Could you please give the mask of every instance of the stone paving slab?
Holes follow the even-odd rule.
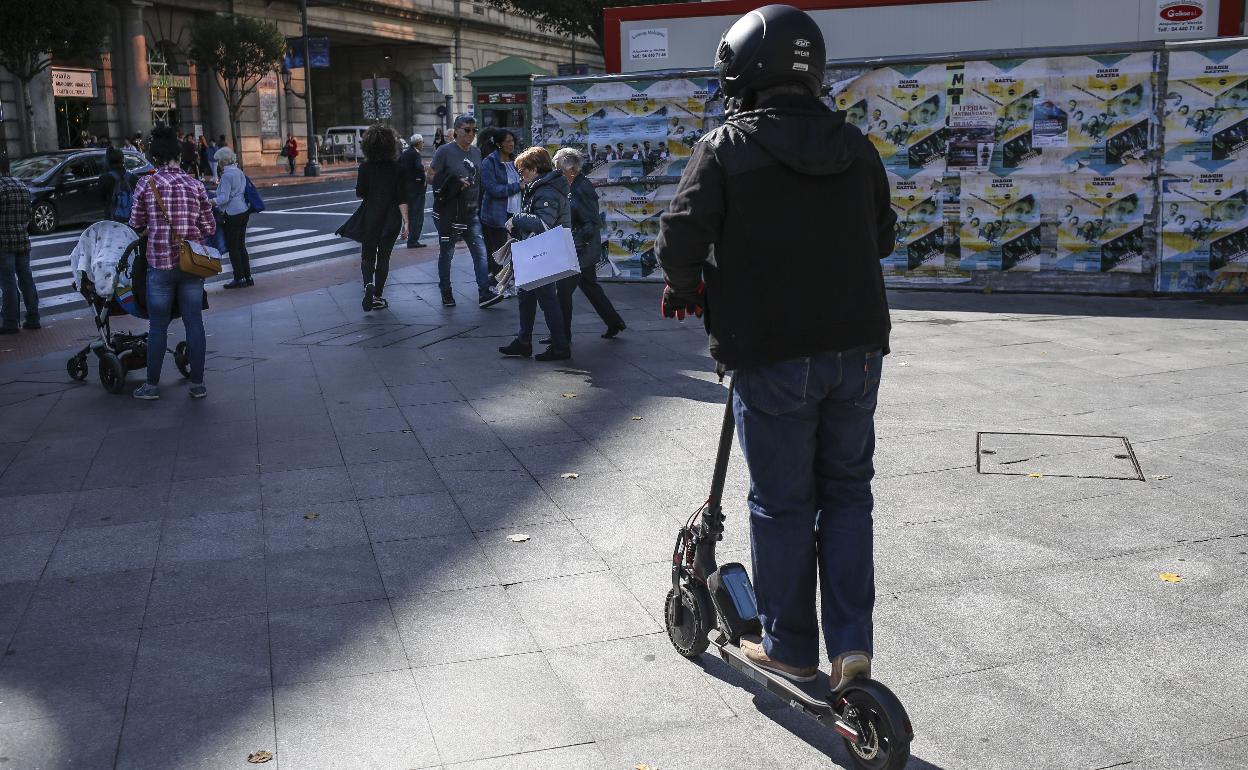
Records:
[[[580,302],[574,317],[575,359],[552,366],[496,356],[516,327],[515,306],[441,308],[431,263],[395,270],[386,313],[360,313],[357,283],[317,288],[208,314],[210,398],[192,403],[170,366],[159,402],[141,403],[64,379],[64,353],[0,362],[0,754],[0,767],[244,768],[248,752],[271,750],[280,768],[612,769],[849,767],[839,740],[709,656],[694,664],[672,652],[661,625],[674,530],[704,497],[723,401],[699,326],[655,318],[655,286],[607,287],[630,326],[616,341],[599,340],[600,321]],[[1240,768],[1248,746],[1248,472],[1248,306],[1190,301],[894,292],[893,354],[886,359],[878,418],[876,675],[904,699],[916,727],[913,768]],[[1145,481],[976,474],[976,431],[1124,435],[1132,441]],[[729,523],[720,558],[750,563],[744,464],[735,448],[725,493]],[[1105,457],[1070,453],[1061,472],[1093,472]],[[457,290],[470,299],[471,279],[457,259]]]

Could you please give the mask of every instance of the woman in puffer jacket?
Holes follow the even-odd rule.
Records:
[[[514,161],[521,178],[522,188],[521,211],[508,220],[507,227],[512,237],[521,240],[560,225],[570,228],[571,220],[567,183],[561,171],[553,169],[551,157],[545,148],[533,147],[521,153]],[[541,306],[551,342],[547,350],[533,357],[540,361],[555,361],[571,359],[571,348],[566,332],[554,282],[531,290],[520,289],[518,296],[520,327],[516,340],[498,350],[505,356],[532,356],[532,335],[537,306]]]

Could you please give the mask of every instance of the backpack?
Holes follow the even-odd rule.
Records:
[[[250,211],[254,213],[263,212],[266,208],[265,202],[249,177],[245,177],[246,183],[244,193],[244,198],[248,205]]]
[[[133,192],[135,184],[135,175],[128,172],[121,174],[115,171],[109,171],[110,175],[114,177],[115,183],[113,194],[113,209],[112,216],[115,221],[128,222],[132,213],[133,203]]]

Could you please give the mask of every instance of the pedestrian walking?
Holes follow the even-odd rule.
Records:
[[[200,399],[207,395],[204,379],[206,340],[202,314],[204,279],[179,269],[180,242],[184,240],[201,241],[214,233],[216,226],[210,202],[203,184],[178,168],[182,150],[173,128],[160,127],[152,131],[149,151],[157,172],[141,178],[135,190],[133,211],[129,224],[137,231],[145,232],[147,269],[146,297],[149,320],[147,374],[145,383],[132,394],[136,399],[153,400],[159,398],[159,381],[168,343],[167,337],[175,300],[185,329],[190,369],[190,397]]]
[[[199,151],[193,134],[189,132],[183,137],[180,148],[180,156],[181,169],[186,173],[196,178],[199,178]]]
[[[487,256],[492,257],[508,240],[507,221],[521,210],[521,183],[519,173],[514,164],[515,136],[504,128],[496,138],[496,150],[484,159],[482,171],[482,200],[480,217]],[[500,267],[490,258],[488,262],[491,275],[496,275]]]
[[[364,238],[362,242],[361,264],[364,289],[362,308],[365,312],[389,307],[383,295],[391,255],[396,239],[408,237],[409,227],[409,209],[406,184],[398,162],[400,155],[400,144],[397,132],[387,126],[375,124],[365,132],[361,141],[365,157],[357,173],[356,195],[362,199]]]
[[[233,275],[232,280],[224,285],[224,289],[235,289],[254,286],[246,243],[246,232],[251,211],[246,198],[247,177],[239,166],[236,153],[227,147],[217,149],[215,159],[220,168],[220,180],[213,197],[214,205],[220,210],[225,243]]]
[[[206,136],[201,136],[200,140],[201,144],[201,151],[200,156],[201,166],[204,175],[208,176],[214,184],[218,183],[219,179],[216,161],[215,157],[218,147],[215,140],[208,139]]]
[[[755,665],[797,681],[814,681],[819,660],[820,622],[831,666],[830,691],[839,692],[854,676],[870,676],[874,590],[872,541],[874,414],[891,324],[880,263],[893,249],[896,222],[881,156],[860,131],[820,101],[826,50],[820,28],[809,15],[790,6],[770,5],[745,15],[726,32],[716,54],[719,80],[726,96],[741,101],[723,124],[696,143],[669,210],[662,215],[656,250],[664,274],[663,315],[679,318],[709,307],[710,354],[724,367],[735,371],[734,408],[737,433],[751,477],[749,496],[754,585],[763,638],[742,638],[741,649]],[[815,613],[818,584],[822,613]]]
[[[98,184],[99,194],[103,209],[102,219],[128,223],[132,212],[133,195],[137,179],[136,175],[126,170],[124,163],[125,158],[124,151],[111,147],[105,154],[107,167]]]
[[[407,238],[407,248],[422,248],[426,245],[420,241],[421,231],[423,227],[427,184],[426,173],[421,152],[424,147],[424,139],[420,133],[413,133],[410,138],[408,147],[400,155],[400,166],[404,181],[407,199],[410,226]]]
[[[567,227],[571,224],[567,182],[562,173],[553,169],[550,155],[544,147],[532,147],[519,154],[514,163],[520,174],[523,186],[521,211],[508,221],[508,229],[512,236],[521,240],[560,225]],[[516,338],[508,345],[498,349],[505,356],[532,356],[532,334],[537,308],[540,304],[550,335],[550,345],[545,351],[533,357],[540,361],[557,361],[571,359],[571,350],[560,307],[555,284],[550,283],[532,290],[521,289],[518,293],[520,325]]]
[[[284,155],[286,159],[288,167],[288,175],[293,175],[295,171],[296,161],[298,154],[298,143],[293,134],[288,134],[288,138],[284,146]]]
[[[467,246],[473,261],[480,308],[488,308],[502,300],[504,296],[492,290],[485,244],[479,214],[481,169],[482,161],[479,149],[472,144],[477,130],[475,119],[470,115],[459,115],[454,122],[454,141],[443,145],[435,151],[431,165],[434,195],[433,216],[439,239],[439,282],[443,306],[455,307],[450,274],[456,241],[462,239]]]
[[[571,341],[573,294],[578,286],[607,326],[602,338],[613,339],[626,328],[626,324],[605,293],[597,278],[597,266],[601,245],[601,221],[599,213],[599,199],[592,182],[582,173],[584,158],[577,149],[564,147],[557,151],[554,157],[554,163],[569,185],[569,201],[571,213],[571,228],[581,274],[561,279],[556,284],[567,337]]]
[[[30,243],[28,229],[31,219],[32,207],[29,189],[22,181],[10,175],[10,161],[6,153],[0,152],[0,296],[0,334],[14,334],[18,332],[19,298],[25,306],[26,313],[22,329],[35,330],[40,329],[38,296],[30,264]]]

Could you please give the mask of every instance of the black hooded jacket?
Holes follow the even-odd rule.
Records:
[[[678,295],[693,296],[704,278],[706,318],[712,356],[729,368],[745,368],[818,353],[870,346],[887,350],[890,321],[880,261],[893,251],[896,217],[891,208],[889,187],[880,157],[866,136],[813,97],[788,96],[768,102],[764,107],[734,115],[696,144],[670,207],[662,216],[656,254],[668,283]]]

